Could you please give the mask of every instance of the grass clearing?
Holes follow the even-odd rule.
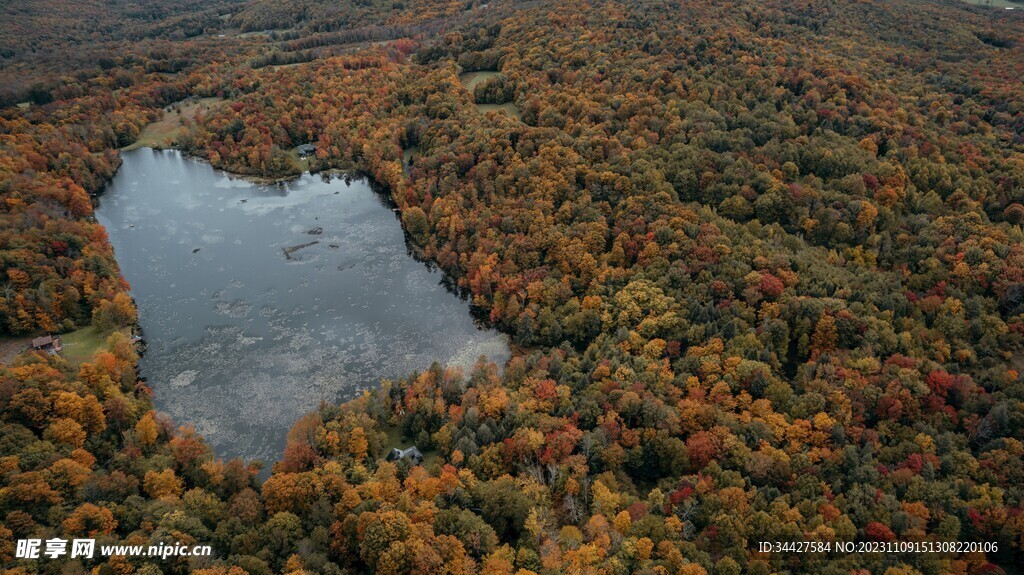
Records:
[[[481,113],[486,113],[492,111],[506,114],[515,119],[521,121],[522,119],[522,115],[521,111],[516,104],[509,102],[511,103],[499,104],[476,104]]]
[[[275,71],[309,64],[317,61],[318,59],[308,61],[304,62],[298,62],[287,64],[282,64],[265,66],[261,69],[272,71]]]
[[[412,159],[419,154],[419,146],[413,146],[403,150],[402,159],[402,166],[404,176],[409,176],[409,171],[411,164]]]
[[[387,436],[384,446],[382,457],[386,455],[393,448],[406,449],[415,445],[414,441],[403,436],[401,429],[397,426],[382,426]],[[421,465],[426,469],[430,469],[433,465],[439,461],[439,455],[436,449],[427,450],[420,446],[415,446],[419,448],[424,457],[423,461]]]
[[[120,331],[128,337],[131,333],[130,328],[126,327],[119,330],[108,330],[102,331],[93,326],[89,326],[78,330],[61,335],[60,337],[63,348],[62,356],[70,362],[77,364],[89,361],[95,353],[104,347],[109,336],[116,331]]]
[[[296,163],[303,172],[308,171],[310,161],[309,157],[302,158],[299,154],[297,148],[291,148],[287,153]]]
[[[458,78],[463,87],[472,94],[475,90],[476,86],[498,75],[501,72],[493,70],[484,70],[482,71],[476,71],[459,74]]]
[[[191,99],[172,104],[170,112],[165,111],[163,118],[145,126],[136,141],[121,149],[125,151],[146,147],[157,149],[170,148],[175,146],[177,137],[182,133],[185,123],[190,123],[196,112],[201,111],[206,112],[222,106],[227,102],[223,98],[209,97],[211,98]]]
[[[500,71],[490,70],[484,70],[480,71],[475,71],[459,74],[458,78],[463,87],[472,95],[477,86],[500,74]],[[512,102],[503,104],[476,104],[479,111],[485,114],[491,111],[496,111],[507,115],[517,120],[522,121],[522,114],[520,109]]]

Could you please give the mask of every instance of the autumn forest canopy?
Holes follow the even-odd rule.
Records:
[[[723,575],[785,573],[921,575],[1020,573],[1024,549],[1024,12],[949,0],[525,0],[88,0],[28,0],[0,4],[0,343],[88,329],[112,334],[86,359],[26,351],[0,366],[0,563],[9,573],[263,575],[269,573]],[[158,413],[159,393],[137,377],[138,349],[125,333],[138,314],[94,205],[128,146],[172,147],[234,174],[273,179],[332,169],[371,176],[394,199],[412,251],[445,272],[481,315],[510,337],[517,351],[506,366],[480,360],[472,371],[429,364],[344,404],[325,403],[295,424],[280,462],[227,461],[187,424]],[[78,537],[131,546],[171,542],[212,545],[212,557],[16,559],[16,540]],[[760,541],[996,542],[998,551],[938,553],[763,553]],[[397,436],[417,445],[427,459],[384,461]],[[294,153],[303,143],[316,147],[308,159]]]

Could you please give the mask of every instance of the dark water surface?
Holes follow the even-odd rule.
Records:
[[[442,286],[443,275],[409,256],[397,216],[364,180],[329,179],[308,174],[285,184],[260,185],[233,177],[173,151],[137,150],[123,154],[124,164],[102,196],[96,216],[107,229],[123,274],[131,284],[148,347],[139,367],[155,392],[157,406],[181,424],[190,423],[213,445],[218,456],[277,461],[283,448],[285,434],[296,419],[323,401],[348,399],[388,378],[427,368],[433,360],[470,367],[481,354],[502,363],[510,356],[505,336],[479,326],[470,315],[469,305]]]

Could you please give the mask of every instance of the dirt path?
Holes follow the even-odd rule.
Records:
[[[0,365],[6,365],[17,355],[22,352],[27,350],[32,338],[14,338],[2,337],[0,340]]]

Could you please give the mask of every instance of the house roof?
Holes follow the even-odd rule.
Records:
[[[33,348],[38,348],[53,344],[54,340],[52,336],[48,335],[46,336],[38,337],[33,339],[31,343]]]
[[[409,457],[418,460],[422,460],[423,456],[417,447],[413,446],[406,449],[392,448],[387,457],[387,460],[392,461],[402,459]]]

